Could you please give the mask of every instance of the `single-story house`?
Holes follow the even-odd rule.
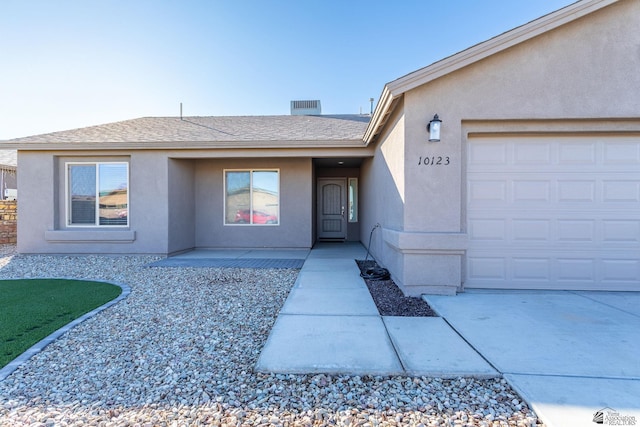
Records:
[[[371,252],[408,296],[429,293],[451,294],[471,288],[623,290],[640,290],[640,0],[582,0],[386,84],[372,115],[320,115],[315,102],[293,102],[291,116],[223,117],[159,117],[139,119],[6,141],[3,145],[18,150],[19,213],[18,250],[23,253],[149,253],[170,255],[196,248],[310,248],[318,241],[359,241],[368,246],[371,235]]]

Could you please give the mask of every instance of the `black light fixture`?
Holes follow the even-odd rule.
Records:
[[[426,127],[429,133],[429,142],[440,142],[440,135],[441,125],[442,121],[439,119],[438,114],[435,114],[433,118]]]

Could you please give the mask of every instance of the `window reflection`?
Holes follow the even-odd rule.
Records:
[[[90,164],[68,164],[68,173],[69,225],[117,225],[124,226],[128,225],[128,165],[124,163],[92,163]]]
[[[96,216],[96,180],[95,165],[74,165],[69,167],[70,206],[71,210],[70,215],[72,224],[95,224]]]
[[[279,224],[279,172],[274,170],[252,170],[248,171],[225,171],[225,224],[251,224],[255,225],[272,224]]]
[[[100,210],[99,225],[127,225],[128,217],[128,199],[127,176],[127,168],[125,164],[99,164],[99,183],[100,187],[99,196],[99,208]]]

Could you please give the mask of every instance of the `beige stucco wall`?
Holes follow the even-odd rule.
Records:
[[[18,166],[17,173],[20,184],[20,204],[18,208],[19,219],[17,229],[19,238],[17,247],[20,252],[37,252],[37,248],[41,247],[45,231],[54,229],[54,223],[56,219],[54,202],[56,193],[53,181],[54,173],[56,168],[54,158],[51,154],[43,153],[18,152]],[[35,165],[32,170],[20,165]]]
[[[380,142],[376,147],[375,156],[364,160],[361,169],[361,201],[360,208],[361,238],[363,243],[370,248],[378,263],[394,272],[396,282],[401,283],[404,271],[401,265],[402,260],[389,250],[382,236],[383,230],[402,230],[404,222],[405,202],[404,148],[405,116],[402,101],[389,119],[388,124],[381,137]],[[375,228],[378,223],[383,228]]]
[[[512,119],[522,120],[521,130],[529,127],[545,130],[545,119],[589,119],[638,117],[640,113],[640,31],[640,1],[627,0],[615,4],[405,93],[404,97],[402,137],[398,137],[398,124],[391,119],[378,143],[380,153],[396,153],[404,159],[400,168],[392,162],[379,163],[377,159],[368,166],[367,177],[400,173],[404,179],[403,207],[400,225],[397,218],[385,218],[381,212],[363,224],[365,228],[378,221],[382,224],[382,243],[374,246],[376,258],[383,261],[406,293],[416,295],[424,292],[453,293],[461,284],[465,241],[465,169],[467,136],[462,129],[465,122],[489,124],[493,132],[513,131]],[[443,121],[441,142],[429,143],[425,127],[436,112]],[[426,166],[418,161],[426,156],[449,158],[449,165]],[[611,123],[604,131],[615,131],[615,122]]]
[[[169,221],[169,214],[166,203],[168,199],[168,183],[167,154],[159,151],[152,151],[148,152],[131,152],[130,175],[130,229],[136,233],[132,248],[134,253],[159,253],[163,254],[169,251],[168,244],[167,225]]]
[[[166,155],[159,152],[66,152],[60,157],[51,152],[31,152],[19,151],[18,162],[29,167],[18,168],[18,178],[20,182],[20,196],[18,234],[18,250],[22,253],[167,253],[168,247],[167,233],[168,211],[165,202],[167,198],[167,178]],[[65,222],[65,163],[69,161],[129,161],[129,190],[137,189],[135,203],[129,203],[129,227],[68,227]]]
[[[297,159],[277,158],[265,159],[225,159],[197,160],[195,176],[195,188],[196,212],[195,216],[196,232],[196,248],[258,248],[263,247],[286,248],[309,248],[313,245],[312,234],[312,161],[308,158]],[[224,225],[224,169],[278,169],[280,173],[280,225]]]
[[[168,216],[168,253],[174,253],[191,249],[195,247],[195,211],[196,207],[195,200],[195,160],[175,159],[167,159],[168,173],[168,193],[169,195],[167,204]]]
[[[23,253],[139,253],[170,254],[195,248],[240,247],[308,248],[312,246],[312,162],[310,158],[240,159],[176,158],[184,153],[173,151],[140,150],[132,152],[70,152],[58,157],[51,152],[19,152],[19,162],[30,166],[19,169],[21,199],[18,212],[22,217],[18,227],[18,250]],[[129,226],[109,228],[101,227],[68,227],[65,223],[65,164],[69,161],[128,161],[130,178]],[[223,172],[225,168],[233,169],[264,168],[280,170],[280,225],[252,226],[224,226],[223,221]]]

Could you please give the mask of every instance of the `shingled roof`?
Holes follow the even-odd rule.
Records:
[[[284,115],[280,116],[247,116],[175,117],[148,117],[71,130],[14,139],[5,142],[14,145],[26,146],[30,144],[39,145],[43,143],[61,144],[90,143],[199,143],[281,141],[320,142],[325,141],[356,141],[361,142],[370,117],[362,115],[339,115],[295,116]]]

